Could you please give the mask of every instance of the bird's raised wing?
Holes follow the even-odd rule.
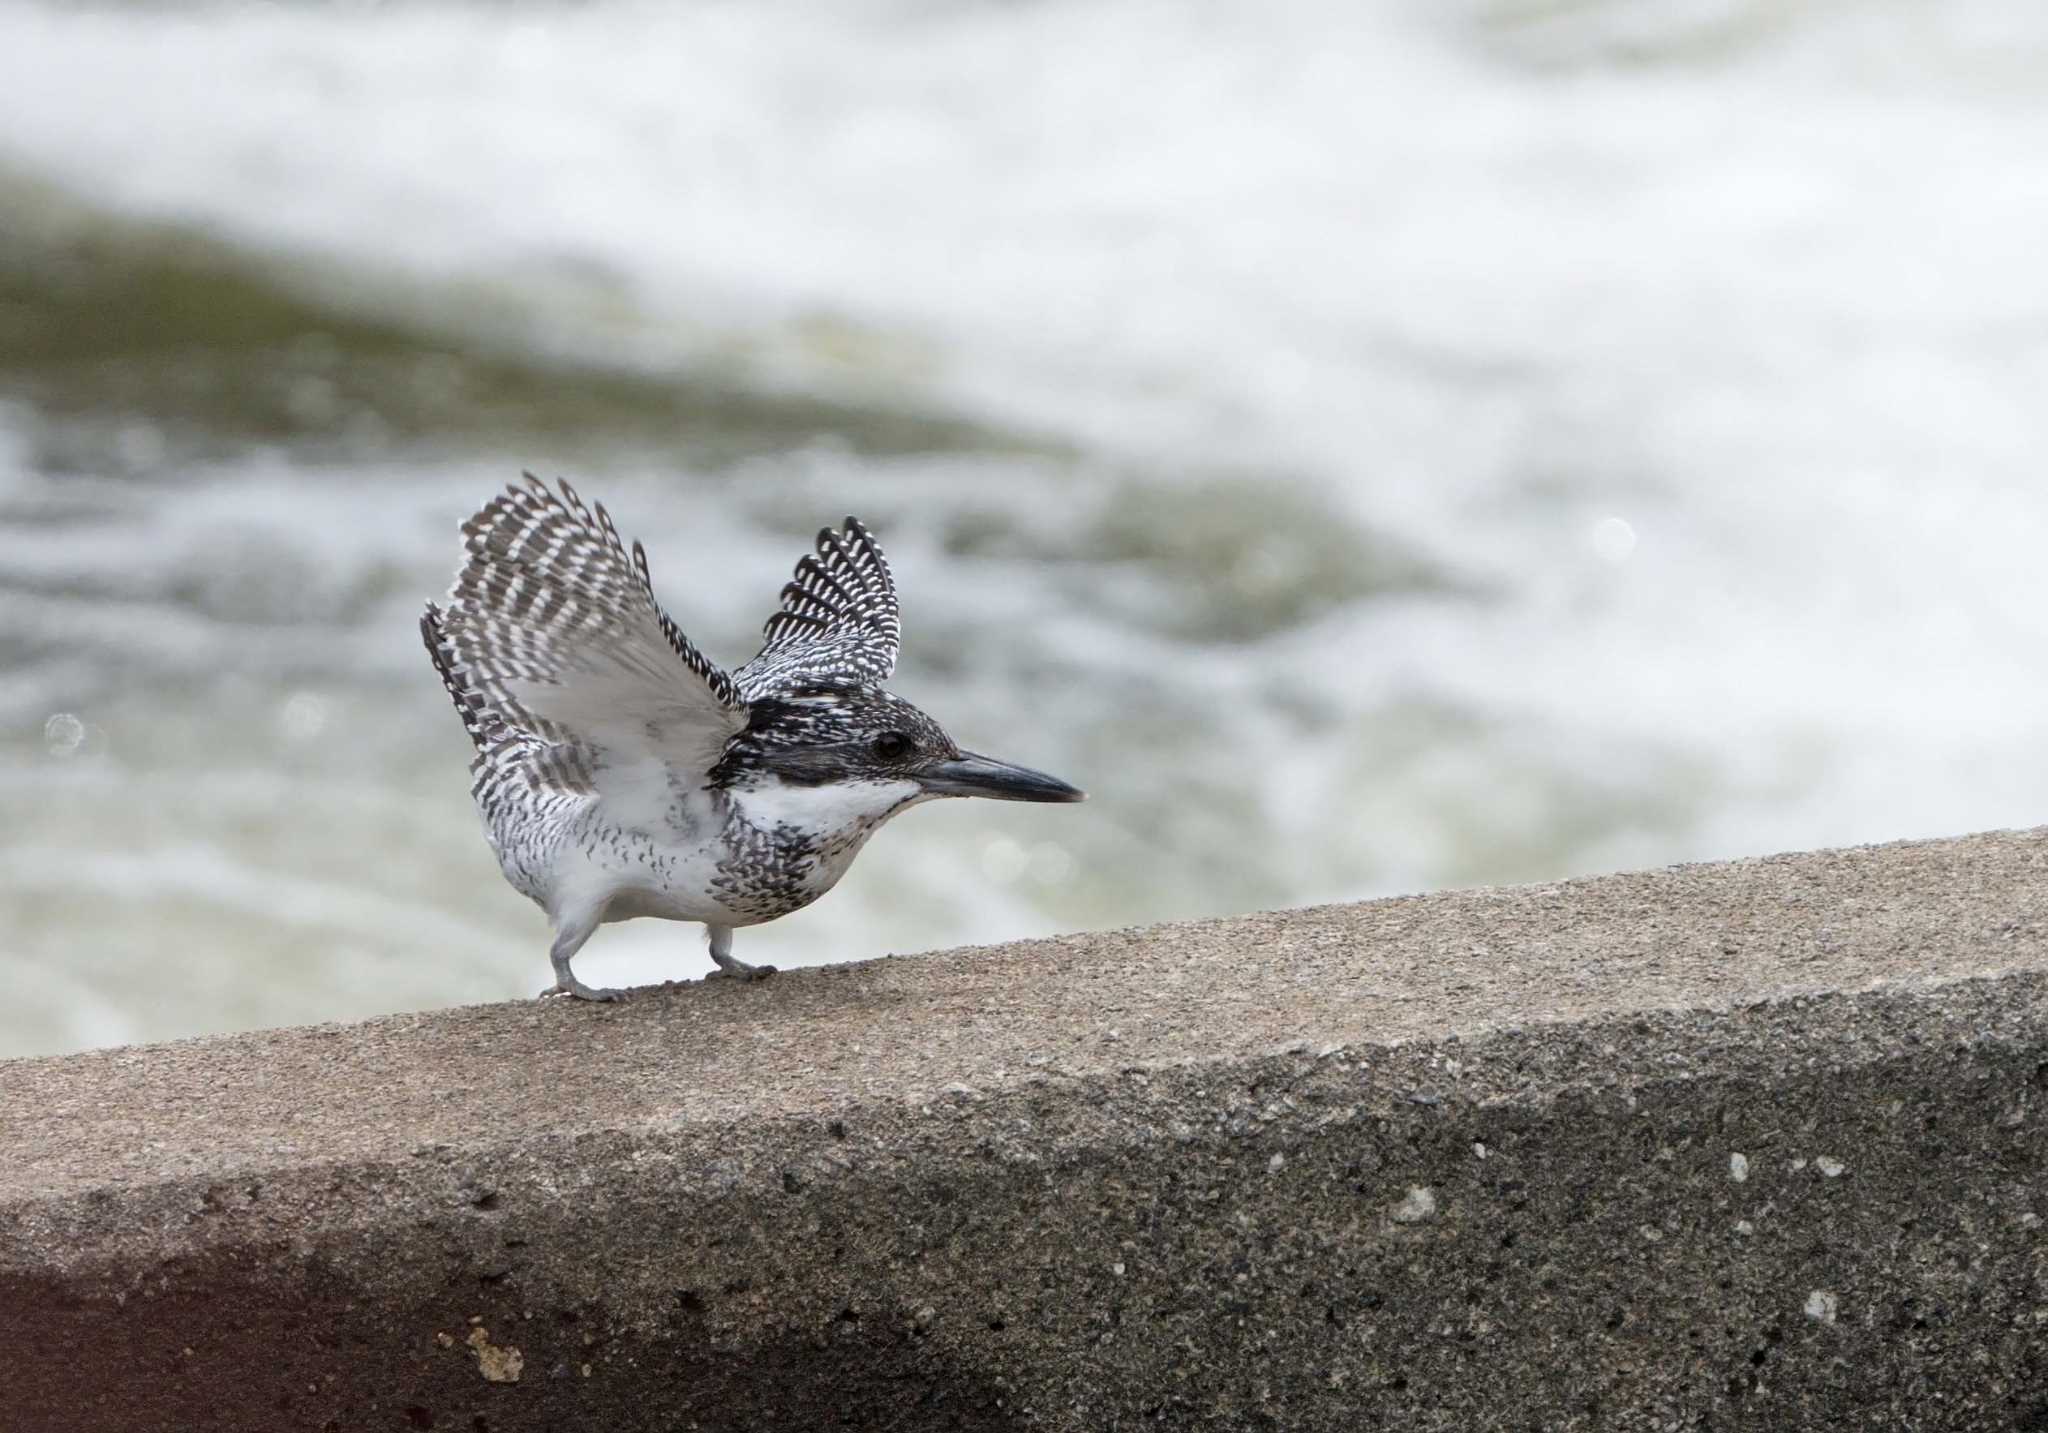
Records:
[[[688,641],[655,600],[644,553],[637,541],[628,549],[602,505],[588,508],[567,482],[556,492],[529,474],[472,516],[462,527],[468,556],[439,620],[445,649],[468,686],[507,726],[578,753],[600,792],[627,775],[637,787],[659,766],[687,773],[709,773],[730,737],[746,725],[745,707],[732,679]]]
[[[782,592],[781,608],[764,625],[765,640],[760,652],[734,675],[739,691],[749,699],[795,690],[818,683],[880,685],[892,674],[900,646],[900,618],[893,579],[879,544],[858,520],[848,516],[841,531],[821,530],[813,553],[804,555]]]

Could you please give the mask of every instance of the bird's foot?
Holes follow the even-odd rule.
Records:
[[[729,956],[718,960],[718,967],[707,975],[705,979],[710,980],[728,977],[745,982],[757,982],[766,979],[776,973],[777,967],[768,964],[756,965],[740,961]]]
[[[555,985],[541,995],[543,999],[563,996],[597,1002],[615,1002],[625,999],[626,992],[622,989],[591,987],[570,975],[559,979]]]

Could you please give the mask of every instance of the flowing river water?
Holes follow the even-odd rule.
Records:
[[[906,656],[895,685],[972,747],[1053,771],[1092,790],[1081,808],[942,803],[894,822],[822,903],[738,938],[739,956],[793,965],[1217,912],[2048,821],[2048,10],[2016,3],[1263,3],[63,5],[0,0],[0,1056],[530,994],[546,981],[544,921],[497,876],[466,795],[465,740],[419,648],[414,617],[453,572],[461,517],[521,467],[573,477],[646,543],[666,605],[706,651],[737,664],[815,528],[853,511],[886,542],[905,598]],[[596,984],[695,976],[708,968],[697,928],[642,921],[602,930],[578,966]]]

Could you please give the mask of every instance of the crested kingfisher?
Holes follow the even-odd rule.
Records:
[[[583,999],[616,1000],[623,992],[584,985],[570,963],[600,923],[644,916],[704,923],[716,974],[756,980],[774,972],[731,955],[733,929],[788,915],[831,890],[875,829],[900,810],[940,796],[1079,802],[1085,793],[1055,777],[962,750],[930,716],[885,689],[901,645],[897,593],[879,543],[856,518],[821,533],[784,588],[759,653],[729,674],[701,653],[656,602],[642,545],[624,542],[603,505],[587,505],[565,480],[554,490],[528,473],[463,523],[466,557],[444,607],[429,603],[420,622],[423,641],[474,745],[472,793],[505,878],[548,914],[555,990]]]

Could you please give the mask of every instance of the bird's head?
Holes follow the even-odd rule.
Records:
[[[743,793],[777,790],[804,804],[803,791],[817,792],[816,800],[842,802],[857,816],[882,816],[927,799],[945,796],[974,796],[1021,801],[1066,802],[1083,800],[1086,793],[1049,775],[961,750],[936,722],[913,704],[871,685],[808,687],[751,703],[747,728],[733,738],[713,775],[714,784]]]

